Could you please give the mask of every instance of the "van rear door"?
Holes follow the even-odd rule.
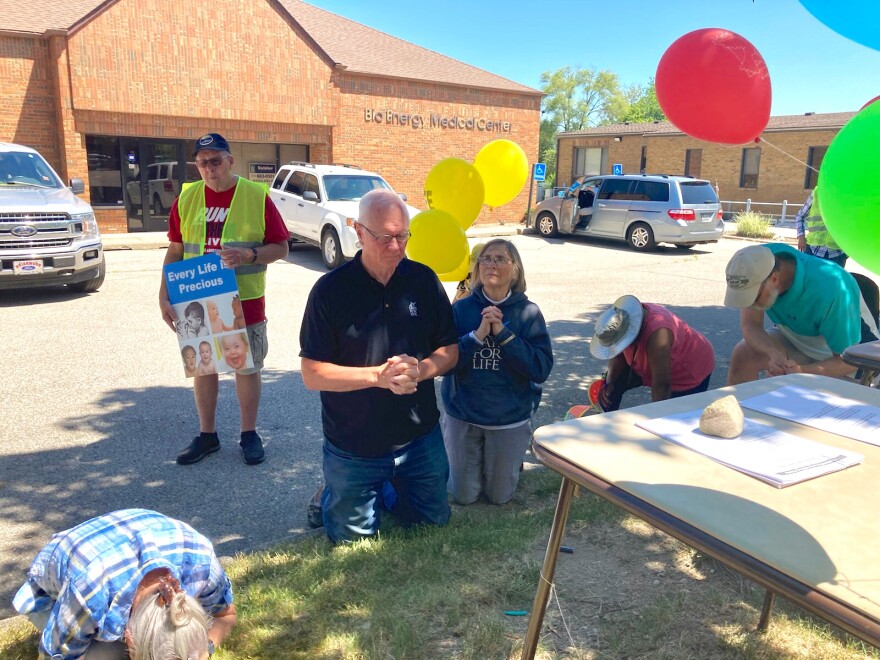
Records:
[[[682,200],[682,208],[686,210],[691,209],[694,214],[694,221],[686,223],[687,234],[697,237],[716,230],[718,222],[718,211],[720,206],[716,192],[708,181],[695,180],[693,181],[679,181]]]

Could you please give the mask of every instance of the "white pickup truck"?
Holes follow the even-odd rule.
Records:
[[[0,143],[0,289],[9,289],[64,284],[74,291],[93,292],[98,290],[105,278],[105,265],[101,240],[94,212],[90,205],[75,195],[84,191],[83,179],[71,179],[69,187],[65,185],[48,163],[33,149],[12,143]]]

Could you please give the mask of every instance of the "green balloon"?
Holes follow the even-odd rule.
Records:
[[[865,108],[849,121],[833,139],[821,164],[818,181],[822,217],[830,234],[849,257],[874,273],[880,273],[880,184],[880,103],[874,103]]]

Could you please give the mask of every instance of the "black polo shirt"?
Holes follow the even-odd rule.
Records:
[[[360,251],[352,261],[322,276],[312,288],[304,314],[300,338],[300,357],[343,366],[364,367],[384,364],[389,357],[406,354],[421,360],[441,347],[458,343],[450,303],[436,275],[423,264],[403,259],[387,284],[383,285],[371,277],[363,267]],[[323,429],[326,437],[340,449],[363,457],[374,457],[388,454],[430,431],[439,421],[433,378],[419,383],[415,394],[398,396],[389,390],[376,387],[350,392],[321,392]]]

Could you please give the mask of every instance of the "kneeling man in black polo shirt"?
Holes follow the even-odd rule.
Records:
[[[448,462],[440,429],[433,379],[455,366],[458,357],[457,338],[449,300],[437,277],[428,267],[404,258],[409,232],[409,216],[401,199],[390,190],[372,190],[361,199],[356,230],[362,249],[352,261],[321,277],[310,292],[300,335],[303,380],[307,388],[321,391],[323,429],[325,437],[323,451],[324,491],[321,500],[324,526],[331,541],[337,542],[372,536],[379,530],[382,485],[391,482],[397,491],[397,512],[404,524],[447,524],[450,514],[447,494]]]

